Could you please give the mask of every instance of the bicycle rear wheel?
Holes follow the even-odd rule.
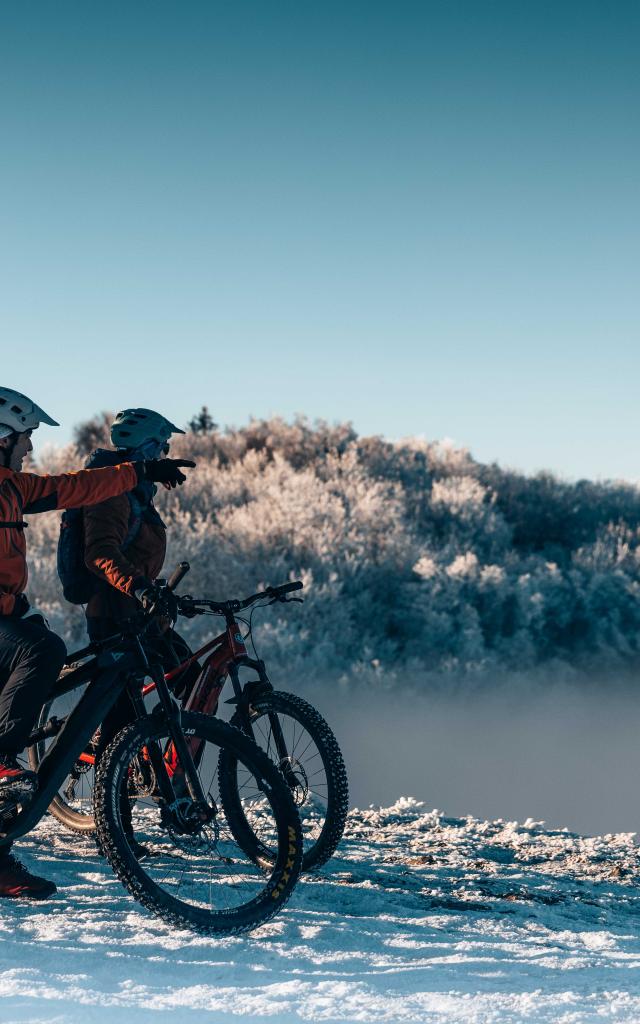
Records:
[[[94,766],[99,738],[99,729],[85,749],[78,757],[70,772],[61,785],[49,808],[49,812],[67,828],[72,831],[83,834],[92,834],[95,830],[93,811]],[[73,692],[43,706],[37,724],[37,728],[44,726],[52,717],[65,718],[78,702],[78,691]],[[49,745],[54,741],[52,737],[33,745],[27,751],[30,767],[36,771]]]
[[[207,805],[196,805],[173,777],[177,798],[169,804],[162,798],[152,764],[154,756],[164,758],[160,771],[165,771],[171,743],[167,722],[158,714],[151,715],[122,730],[99,760],[94,791],[94,811],[100,847],[125,888],[155,915],[172,924],[208,934],[231,934],[249,930],[270,919],[288,901],[300,871],[302,852],[300,822],[291,794],[276,766],[242,732],[214,718],[183,712],[182,725],[189,742],[200,751],[197,769]],[[229,814],[219,792],[218,763],[221,750],[228,749],[254,781],[254,794],[243,801],[240,817],[234,804]],[[261,868],[246,850],[248,821],[256,844],[265,843],[275,852],[273,862]],[[148,854],[138,861],[134,851],[144,847]]]
[[[293,796],[301,819],[304,848],[302,870],[310,870],[324,864],[333,854],[343,834],[348,814],[348,780],[340,748],[328,724],[313,706],[296,694],[271,690],[251,700],[251,723],[255,741],[281,770]],[[220,755],[220,784],[226,809],[234,808],[237,816],[242,817],[243,796],[252,790],[253,781],[236,760],[230,748],[224,748]],[[273,730],[274,717],[279,724],[286,747],[286,757],[280,757]],[[261,845],[259,852],[260,863],[273,859],[274,851]],[[231,724],[241,727],[244,716],[238,710],[231,720]],[[251,832],[248,821],[245,836]]]

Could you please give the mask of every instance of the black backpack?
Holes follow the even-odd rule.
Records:
[[[73,604],[86,604],[100,584],[100,579],[85,566],[84,520],[82,507],[63,511],[57,553],[57,568],[65,599]],[[130,515],[128,532],[121,546],[123,551],[134,541],[143,522],[154,522],[164,525],[161,518],[152,503],[156,490],[153,484],[144,482],[126,494],[130,504]],[[127,460],[127,452],[97,449],[86,459],[85,468],[96,468],[115,465]]]

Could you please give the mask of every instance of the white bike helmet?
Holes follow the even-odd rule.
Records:
[[[0,386],[0,439],[5,438],[15,432],[20,433],[35,429],[42,423],[58,427],[58,422],[53,419],[40,407],[25,395],[12,389]]]
[[[167,442],[172,433],[185,434],[184,430],[176,426],[163,416],[155,411],[143,408],[130,408],[118,413],[111,427],[111,441],[115,448],[136,448],[145,442],[153,440],[160,444]]]

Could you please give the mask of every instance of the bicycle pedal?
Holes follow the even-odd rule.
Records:
[[[16,799],[10,800],[0,800],[0,832],[4,833],[13,822],[19,813],[22,806],[22,802]]]

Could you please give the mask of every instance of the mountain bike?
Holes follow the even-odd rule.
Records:
[[[282,771],[300,815],[304,840],[303,871],[318,867],[332,856],[343,834],[348,810],[348,782],[342,754],[331,729],[314,707],[298,695],[274,690],[262,659],[248,657],[247,644],[252,642],[252,621],[239,620],[248,627],[244,635],[236,615],[244,609],[293,600],[288,595],[302,589],[302,582],[297,581],[269,588],[244,599],[222,602],[185,596],[178,599],[179,612],[189,618],[199,615],[223,616],[226,629],[166,673],[165,681],[170,687],[190,665],[205,657],[199,677],[185,703],[185,709],[210,716],[216,713],[219,698],[228,678],[232,683],[233,697],[226,702],[236,707],[230,722],[256,742]],[[70,774],[50,805],[51,813],[70,829],[85,833],[93,831],[92,802],[93,775],[99,738],[97,732],[77,759]],[[219,779],[226,806],[235,808],[236,815],[241,816],[246,774],[230,750],[222,750],[219,762]],[[272,861],[276,851],[263,844],[252,845],[246,848],[261,864]],[[30,763],[36,767],[44,753],[45,745],[41,743],[30,750]],[[241,683],[240,671],[249,668],[257,677]],[[151,694],[156,686],[153,682],[143,688],[143,697]],[[189,569],[188,563],[180,563],[183,576]],[[51,704],[43,709],[43,717],[48,717]],[[197,748],[193,743],[191,752],[197,757]]]
[[[30,742],[35,748],[53,737],[36,767],[38,788],[26,806],[5,804],[0,807],[0,838],[14,840],[30,831],[43,816],[78,759],[78,750],[85,750],[105,716],[126,687],[135,711],[135,720],[115,737],[97,764],[93,798],[93,814],[99,845],[118,878],[135,899],[170,924],[210,934],[230,934],[249,930],[271,918],[288,900],[299,874],[302,857],[301,825],[290,790],[273,761],[238,729],[215,718],[181,708],[172,695],[147,640],[151,617],[144,615],[120,633],[73,654],[56,685],[54,699],[86,687],[76,706],[64,719],[48,718],[31,735]],[[241,765],[247,779],[240,806],[227,799],[219,779],[219,760],[225,751]],[[152,714],[146,714],[141,683],[150,676],[159,701]],[[259,855],[264,846],[275,854],[267,861]]]

